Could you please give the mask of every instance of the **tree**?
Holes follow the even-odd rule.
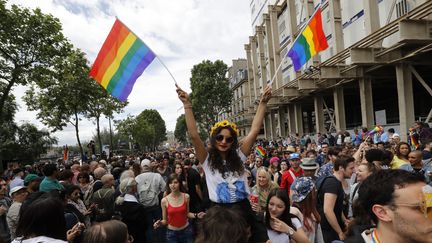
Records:
[[[218,114],[229,111],[233,94],[229,86],[229,80],[225,77],[227,70],[227,65],[219,60],[213,62],[206,60],[196,65],[192,68],[191,85],[191,90],[192,88],[191,98],[194,114],[198,123],[202,129],[208,132],[211,126],[218,121]]]
[[[155,135],[156,135],[154,126],[150,123],[142,116],[134,117],[129,115],[126,119],[119,121],[115,121],[116,126],[118,131],[121,136],[125,136],[130,138],[134,143],[138,144],[141,149],[146,149],[152,148]]]
[[[37,83],[42,82],[56,71],[56,62],[62,58],[55,58],[63,56],[70,46],[61,31],[61,25],[59,21],[51,15],[43,14],[39,9],[31,10],[12,5],[10,10],[6,8],[6,1],[0,0],[0,17],[1,21],[0,28],[0,84],[0,124],[1,128],[5,117],[4,108],[13,86],[20,84],[25,86],[29,83]]]
[[[90,101],[95,98],[94,94],[94,90],[100,88],[99,85],[88,77],[89,68],[84,53],[78,49],[71,49],[68,56],[61,60],[57,61],[55,74],[48,77],[36,87],[33,85],[27,92],[24,99],[29,109],[37,112],[37,117],[45,125],[52,128],[54,131],[61,130],[68,124],[74,125],[75,133],[82,157],[84,154],[79,135],[79,123],[82,115],[86,115],[89,109]]]
[[[112,119],[114,113],[120,113],[124,110],[122,109],[129,103],[125,102],[121,102],[109,94],[102,87],[98,85],[98,87],[95,87],[92,91],[94,97],[91,99],[89,99],[88,107],[86,117],[91,119],[91,118],[95,119],[96,126],[97,138],[99,149],[100,154],[102,154],[102,142],[100,134],[100,119],[102,115]],[[110,148],[113,149],[115,148]]]
[[[182,114],[177,119],[176,125],[174,133],[175,138],[182,144],[185,145],[187,144],[187,128],[186,123],[185,116],[186,115]]]
[[[19,150],[15,156],[22,161],[28,162],[32,162],[36,159],[42,154],[46,153],[48,148],[50,148],[53,144],[57,144],[58,141],[57,138],[51,137],[49,131],[45,130],[38,130],[36,126],[29,123],[25,123],[20,126],[18,130],[17,137],[17,142]]]
[[[138,115],[136,119],[137,119],[141,122],[147,122],[154,130],[154,135],[151,137],[152,141],[151,146],[152,144],[152,149],[154,149],[160,144],[166,140],[166,127],[165,122],[162,118],[157,110],[151,109],[146,109]]]

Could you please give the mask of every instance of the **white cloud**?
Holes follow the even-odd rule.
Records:
[[[8,4],[16,4],[31,8],[39,7],[44,13],[49,13],[58,18],[62,24],[64,34],[77,47],[87,53],[88,59],[93,62],[111,28],[116,16],[140,37],[166,64],[178,82],[185,90],[190,91],[189,81],[191,67],[205,59],[211,60],[222,59],[227,65],[231,65],[233,59],[246,57],[243,46],[248,40],[251,30],[249,4],[249,0],[181,0],[160,1],[148,0],[135,1],[129,0],[100,1],[90,0],[46,0],[42,1],[12,0]],[[123,118],[128,114],[137,115],[144,109],[157,109],[165,121],[168,130],[174,131],[176,119],[183,111],[177,109],[182,106],[175,92],[174,83],[169,74],[156,59],[137,81],[129,98],[129,105],[123,114],[118,115],[115,119]],[[25,91],[25,87],[15,87],[14,93],[18,98],[20,109],[16,116],[17,122],[29,121],[43,128],[41,123],[36,120],[35,112],[29,112],[20,98]],[[59,145],[76,143],[74,127],[69,126],[62,131],[54,134],[60,140]],[[82,120],[80,126],[80,133],[81,141],[90,140],[95,130],[95,126],[92,121]],[[102,120],[102,127],[108,127],[108,120]]]

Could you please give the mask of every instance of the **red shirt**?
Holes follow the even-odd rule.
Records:
[[[186,197],[184,193],[184,202],[181,206],[175,207],[171,206],[167,198],[167,220],[169,225],[179,228],[185,226],[188,221],[187,214],[187,206]]]
[[[293,170],[295,169],[290,168],[290,169],[284,172],[282,176],[280,188],[287,189],[288,194],[289,194],[290,188],[296,178],[304,174],[304,172],[302,168],[299,168],[299,170],[297,172]],[[292,175],[292,174],[295,176],[294,178]]]

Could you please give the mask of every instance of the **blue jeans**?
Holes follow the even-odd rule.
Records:
[[[193,243],[193,232],[191,224],[190,223],[187,227],[181,230],[173,230],[167,229],[166,235],[167,243]]]

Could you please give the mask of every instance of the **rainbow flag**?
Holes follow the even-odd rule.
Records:
[[[411,149],[414,150],[415,150],[419,149],[420,145],[417,138],[416,133],[413,131],[415,130],[409,129],[410,133],[409,134],[409,144],[411,145]]]
[[[314,14],[310,19],[308,23],[301,33],[296,39],[287,55],[291,58],[295,71],[298,71],[310,58],[314,56],[318,53],[328,48],[328,45],[326,37],[323,31],[322,22],[321,11],[321,7],[319,7]]]
[[[117,18],[97,57],[89,74],[92,77],[113,96],[123,102],[126,101],[137,79],[155,58],[155,54],[132,32],[119,20]]]
[[[379,125],[377,125],[374,129],[368,132],[368,136],[370,136],[376,133],[381,132],[383,131],[383,127]]]
[[[258,145],[256,148],[256,149],[255,153],[262,158],[264,158],[266,156],[266,152],[264,148],[262,146]]]

